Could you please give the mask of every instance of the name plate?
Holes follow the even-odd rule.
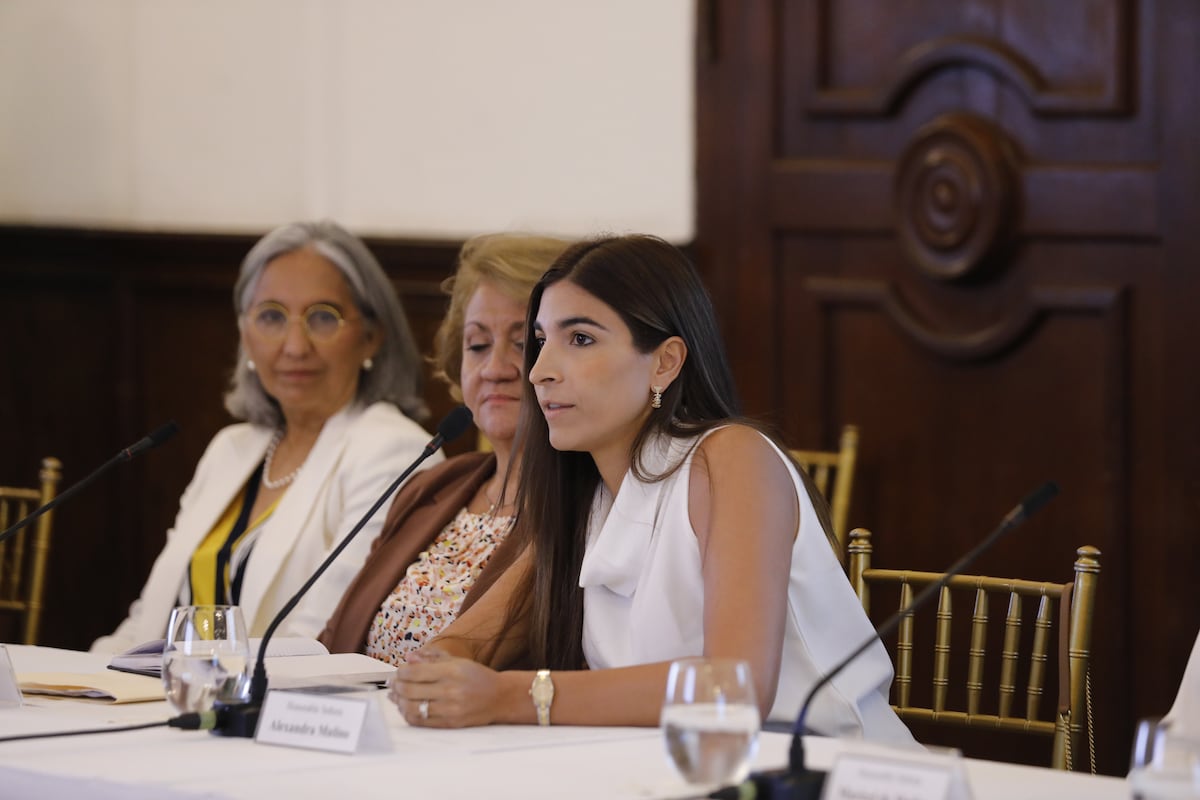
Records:
[[[931,760],[926,756],[912,760],[874,756],[863,753],[845,753],[837,758],[826,780],[821,800],[970,800],[970,793],[958,759],[943,759]]]
[[[13,708],[22,707],[23,699],[9,653],[4,645],[0,645],[0,708]]]
[[[350,754],[358,752],[391,752],[391,742],[375,696],[359,692],[346,696],[338,696],[337,692],[347,691],[343,687],[327,690],[319,688],[301,691],[289,690],[272,690],[268,692],[254,738],[260,743]]]

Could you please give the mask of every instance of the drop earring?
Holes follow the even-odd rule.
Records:
[[[252,373],[256,371],[256,366],[254,361],[248,358],[246,362],[246,367],[248,371]]]
[[[662,405],[662,395],[663,387],[655,386],[651,386],[652,394],[651,407],[658,410]]]
[[[374,363],[372,358],[369,357],[363,360],[362,369],[369,372],[373,369]]]

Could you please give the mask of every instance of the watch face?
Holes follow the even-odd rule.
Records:
[[[542,705],[547,705],[552,701],[554,694],[554,687],[548,675],[543,675],[539,674],[535,679],[531,688],[531,695],[535,703]]]

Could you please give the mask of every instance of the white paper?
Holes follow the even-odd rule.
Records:
[[[374,696],[362,693],[340,694],[338,687],[331,687],[331,691],[270,691],[265,701],[255,737],[259,743],[351,754],[357,752],[383,753],[391,751],[391,742]]]
[[[265,662],[270,689],[301,688],[315,685],[330,684],[358,684],[381,683],[389,679],[396,669],[389,664],[358,653],[338,653],[336,654],[268,657]]]
[[[113,656],[109,664],[112,669],[157,677],[161,677],[162,657],[165,646],[165,638],[142,643],[122,653]],[[303,637],[274,637],[268,643],[266,658],[329,655],[327,648],[317,640]],[[249,641],[249,652],[256,658],[261,646],[262,639],[252,637]]]
[[[822,800],[857,800],[862,797],[877,800],[970,800],[971,794],[961,766],[961,759],[952,756],[927,753],[904,756],[894,752],[887,755],[879,755],[864,751],[839,754],[828,774],[822,794]]]

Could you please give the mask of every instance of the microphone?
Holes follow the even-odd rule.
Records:
[[[436,435],[427,443],[421,453],[391,484],[337,546],[330,553],[301,587],[284,605],[272,620],[262,637],[250,686],[249,702],[237,704],[217,703],[213,714],[202,715],[194,724],[182,724],[177,727],[210,730],[219,735],[252,738],[255,734],[268,683],[265,665],[265,656],[269,641],[274,632],[312,586],[409,475],[443,444],[461,436],[471,423],[473,415],[465,406],[458,406],[449,412],[437,427]]]
[[[122,450],[112,458],[79,482],[4,531],[0,536],[0,543],[2,543],[42,515],[52,510],[67,499],[97,479],[115,465],[130,460],[143,452],[159,445],[171,438],[179,429],[178,424],[172,420],[157,428],[144,438]]]
[[[801,706],[795,725],[789,753],[789,765],[785,768],[754,773],[741,785],[719,789],[708,796],[719,800],[818,800],[824,783],[826,773],[807,769],[803,741],[807,715],[817,693],[858,657],[880,639],[894,631],[903,619],[911,616],[932,597],[994,545],[1003,536],[1021,524],[1057,494],[1059,489],[1055,482],[1047,482],[1036,489],[1009,512],[986,538],[947,569],[939,579],[919,592],[909,604],[895,613],[879,626],[875,632],[819,679],[808,692]]]

